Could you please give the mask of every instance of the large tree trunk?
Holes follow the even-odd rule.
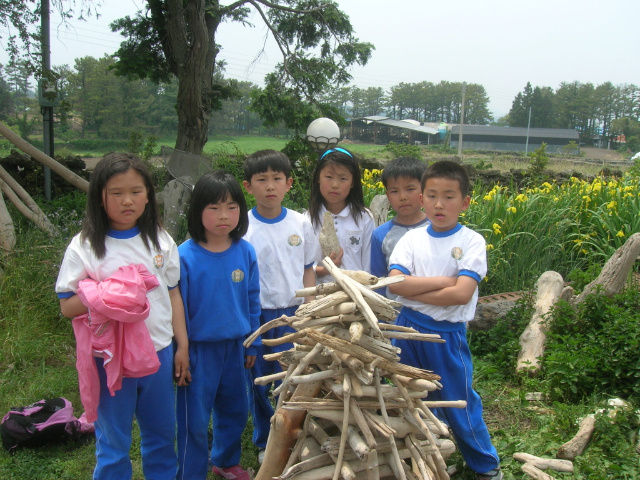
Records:
[[[178,130],[175,148],[190,153],[201,154],[208,137],[208,125],[212,108],[214,66],[218,51],[215,44],[215,33],[220,22],[220,18],[209,13],[217,10],[219,2],[206,2],[202,0],[190,0],[186,2],[179,0],[168,0],[166,4],[168,11],[166,27],[167,38],[163,40],[163,48],[171,69],[178,78],[177,110],[178,118]]]

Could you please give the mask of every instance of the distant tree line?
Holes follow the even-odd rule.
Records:
[[[460,123],[463,83],[443,81],[437,84],[425,81],[418,83],[400,83],[386,92],[381,87],[371,87],[364,89],[355,86],[337,89],[326,96],[325,101],[337,107],[344,117],[353,117],[385,115],[397,120],[411,119],[423,122],[431,122]],[[492,116],[488,109],[489,98],[483,86],[478,84],[466,84],[464,123],[484,125],[492,121]]]
[[[501,123],[516,127],[528,127],[530,111],[530,127],[535,128],[558,128],[575,129],[580,132],[581,141],[585,142],[597,135],[601,136],[605,142],[613,141],[621,135],[626,135],[627,147],[636,152],[640,146],[640,87],[633,84],[614,85],[608,82],[595,86],[591,83],[562,82],[555,91],[550,87],[533,87],[528,82],[522,92],[518,93],[506,118],[501,119]]]
[[[133,131],[161,137],[175,135],[178,123],[176,108],[177,81],[155,83],[147,79],[132,79],[114,74],[114,60],[109,56],[98,58],[88,56],[76,59],[73,68],[66,65],[57,67],[59,105],[55,108],[57,136],[115,139],[128,137]],[[582,142],[586,142],[595,135],[601,135],[605,142],[625,134],[630,151],[640,150],[640,88],[633,84],[615,85],[609,82],[596,86],[590,83],[564,82],[554,91],[551,87],[532,87],[530,83],[515,98],[508,115],[495,121],[488,109],[489,98],[482,84],[465,84],[465,100],[464,123],[527,127],[531,110],[531,128],[567,128],[579,130]],[[332,107],[345,118],[382,115],[397,119],[411,119],[423,122],[460,123],[463,83],[442,81],[438,84],[426,81],[418,83],[400,83],[386,91],[380,87],[360,88],[356,86],[342,87],[326,93],[321,101]],[[39,106],[26,68],[13,64],[0,67],[0,120],[15,126],[25,138],[40,125]],[[219,135],[290,133],[283,125],[266,128],[258,113],[263,111],[254,104],[263,91],[252,82],[235,82],[239,97],[222,102],[221,109],[213,112],[209,125],[209,132]],[[222,72],[216,82],[225,83]]]

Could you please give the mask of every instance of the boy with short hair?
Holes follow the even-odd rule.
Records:
[[[389,271],[389,259],[394,248],[398,241],[410,230],[427,225],[428,220],[422,209],[421,198],[421,178],[427,167],[425,163],[412,157],[399,157],[388,163],[383,170],[381,180],[386,190],[386,195],[392,208],[396,213],[396,217],[377,227],[373,232],[371,248],[371,273],[376,276],[381,277],[387,276]],[[386,295],[390,298],[396,297],[387,290]]]
[[[242,186],[256,199],[256,206],[249,211],[249,228],[244,238],[252,244],[256,252],[260,274],[261,325],[282,315],[293,316],[303,299],[294,296],[294,292],[305,287],[315,286],[314,260],[316,240],[310,221],[303,215],[295,211],[282,207],[282,200],[293,184],[290,159],[284,154],[274,150],[261,150],[248,156],[244,163],[245,180]],[[253,442],[259,449],[258,460],[262,463],[270,428],[270,420],[274,412],[269,397],[270,385],[262,386],[253,384],[256,378],[276,373],[280,370],[278,362],[264,360],[262,355],[287,350],[292,347],[291,343],[272,347],[262,346],[257,355],[255,366],[247,371],[251,413],[253,418]],[[281,326],[264,333],[261,338],[277,338],[294,331],[291,327]]]
[[[451,429],[462,455],[479,480],[500,480],[502,476],[499,459],[482,416],[482,404],[479,396],[472,387],[472,361],[466,338],[466,323],[474,318],[478,295],[478,285],[487,273],[486,242],[480,234],[458,223],[460,213],[468,209],[470,202],[470,182],[466,170],[459,164],[449,161],[440,161],[430,166],[423,176],[421,184],[423,208],[431,223],[427,228],[413,229],[399,240],[390,258],[390,276],[405,275],[405,280],[389,287],[391,291],[399,296],[397,300],[404,305],[397,319],[397,324],[414,328],[420,332],[441,335],[446,344],[397,340],[393,343],[401,349],[401,361],[406,364],[433,371],[442,376],[443,388],[429,394],[433,400],[466,400],[467,405],[465,409],[443,408],[438,413]]]

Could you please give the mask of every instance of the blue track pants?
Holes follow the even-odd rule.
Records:
[[[455,323],[444,321],[436,321],[411,309],[403,308],[397,319],[397,325],[413,328],[423,333],[440,335],[447,343],[436,343],[411,340],[395,340],[393,344],[401,348],[401,362],[413,366],[432,371],[442,377],[443,389],[430,392],[428,400],[467,400],[467,407],[463,409],[453,408],[440,408],[435,414],[450,427],[460,451],[469,467],[476,472],[485,473],[499,466],[499,458],[496,450],[492,444],[488,430],[482,416],[482,403],[480,397],[472,386],[473,370],[471,356],[466,338],[466,323]]]
[[[157,353],[161,363],[159,370],[154,374],[138,378],[123,378],[121,389],[111,396],[106,385],[106,377],[102,358],[96,358],[101,387],[98,411],[98,419],[95,423],[96,445],[96,457],[97,461],[93,476],[94,480],[126,480],[132,478],[132,468],[129,454],[132,440],[131,436],[134,414],[140,429],[142,465],[145,479],[152,480],[174,480],[176,475],[177,463],[175,448],[175,400],[172,376],[173,370],[173,347],[169,346]]]
[[[248,404],[245,380],[244,364],[245,350],[241,339],[217,342],[190,342],[189,347],[192,381],[187,387],[177,387],[178,458],[179,462],[178,479],[201,480],[206,479],[209,459],[213,465],[222,468],[238,465],[241,457],[241,439],[248,417]],[[208,429],[211,418],[213,418],[213,444],[209,456],[208,437]]]

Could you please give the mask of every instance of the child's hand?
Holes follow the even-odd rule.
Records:
[[[245,362],[244,366],[248,369],[251,368],[255,365],[256,357],[255,355],[247,355],[245,358]]]
[[[187,386],[191,381],[191,374],[189,368],[189,360],[188,349],[177,349],[174,359],[174,379],[178,386]]]
[[[344,254],[344,251],[341,247],[339,252],[332,252],[329,256],[332,261],[337,267],[341,267],[342,263],[342,258]]]

